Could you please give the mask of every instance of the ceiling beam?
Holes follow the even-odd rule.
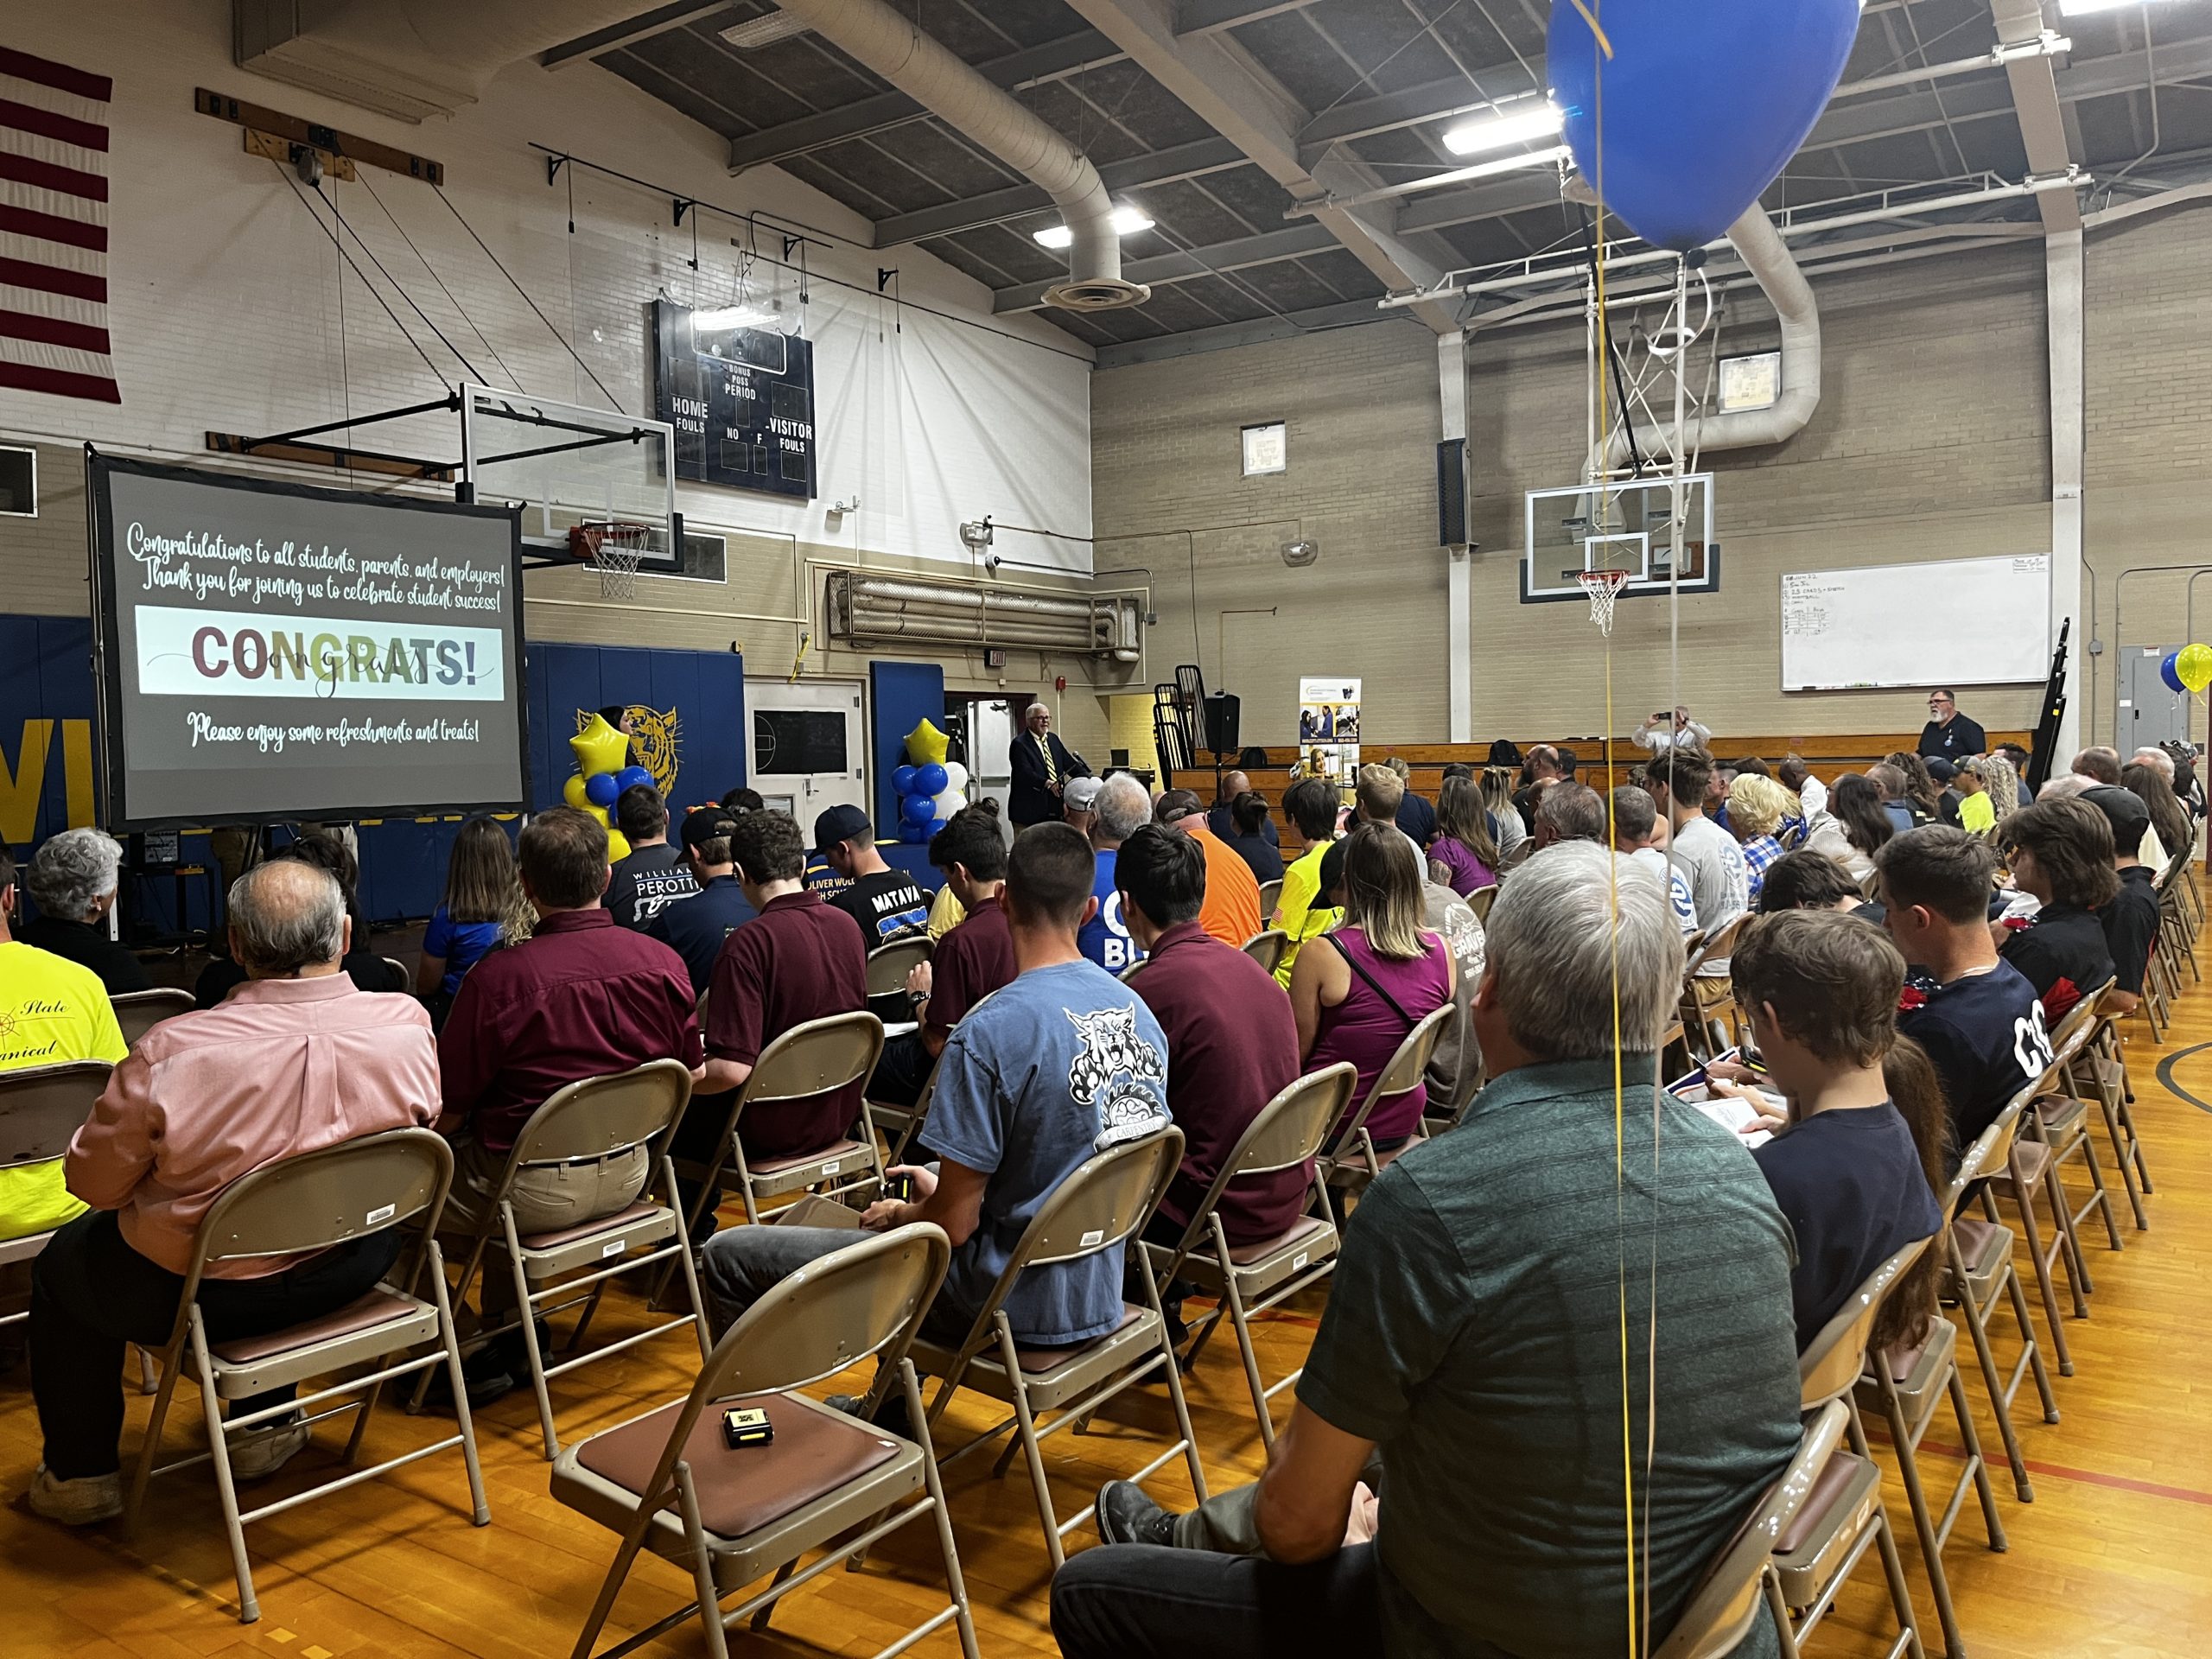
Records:
[[[1357,300],[1191,330],[1133,341],[1108,344],[1096,348],[1095,368],[1103,369],[1177,358],[1293,337],[1313,332],[1395,320],[1398,312],[1378,312],[1372,300]]]
[[[1211,245],[1196,253],[1179,251],[1123,263],[1122,275],[1128,281],[1157,285],[1195,279],[1212,274],[1332,251],[1340,246],[1332,232],[1316,224],[1300,224]],[[1065,276],[994,291],[994,311],[1002,314],[1042,308],[1046,290],[1066,283]]]
[[[728,169],[734,175],[756,166],[772,164],[827,146],[861,137],[928,118],[928,111],[903,92],[887,92],[730,140]],[[1087,67],[1118,61],[1125,55],[1095,29],[1084,30],[976,66],[983,77],[1006,90],[1061,79]]]
[[[1049,210],[1053,206],[1049,194],[1037,186],[1024,184],[875,221],[875,246],[887,247],[1000,223]],[[1175,182],[1249,165],[1249,159],[1229,139],[1211,137],[1096,166],[1102,180],[1109,192],[1119,192]]]
[[[589,61],[604,54],[680,27],[697,19],[728,9],[728,0],[712,0],[707,4],[688,0],[683,3],[662,4],[624,22],[594,30],[540,53],[537,60],[542,67],[553,71]]]
[[[1297,134],[1301,153],[1311,163],[1332,143],[1439,120],[1547,90],[1539,75],[1530,75],[1516,61],[1478,71],[1480,91],[1465,76],[1457,76],[1390,93],[1342,104],[1307,122]]]
[[[1174,28],[1179,37],[1191,37],[1217,33],[1273,16],[1303,10],[1319,0],[1274,0],[1270,4],[1259,0],[1179,0],[1174,8]]]
[[[2006,64],[2006,73],[2031,177],[2063,174],[2073,165],[2067,126],[2050,57],[2039,54],[2017,56]],[[1989,0],[2001,46],[2031,45],[2045,32],[2041,0]],[[2077,196],[2071,189],[2039,192],[2037,200],[2045,232],[2051,235],[2080,232],[2082,223]]]
[[[1311,170],[1299,155],[1297,131],[1311,119],[1226,34],[1178,37],[1171,0],[1070,0],[1071,7],[1169,92],[1241,150],[1299,200],[1356,194],[1379,182],[1364,167],[1339,157]],[[1371,209],[1318,208],[1314,221],[1391,290],[1431,287],[1441,275],[1444,264],[1407,245],[1397,232],[1394,210],[1385,203]],[[1422,321],[1440,334],[1457,328],[1451,306],[1425,304],[1416,308]]]

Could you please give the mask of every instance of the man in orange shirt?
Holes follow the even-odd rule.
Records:
[[[1211,831],[1202,804],[1194,791],[1179,789],[1163,792],[1154,807],[1157,823],[1188,836],[1198,844],[1205,861],[1205,888],[1198,922],[1205,932],[1233,947],[1239,947],[1263,929],[1257,880],[1243,858]]]

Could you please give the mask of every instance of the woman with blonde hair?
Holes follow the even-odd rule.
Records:
[[[494,950],[528,939],[536,918],[521,886],[512,845],[504,827],[493,817],[480,816],[467,821],[456,837],[450,858],[443,899],[434,912],[425,932],[415,980],[416,994],[434,1001],[434,1015],[457,993],[462,979],[475,963]]]
[[[1513,768],[1494,766],[1484,768],[1478,779],[1478,790],[1501,860],[1508,857],[1530,833],[1512,798],[1517,784]]]
[[[1797,798],[1772,778],[1754,772],[1740,772],[1729,788],[1727,798],[1727,827],[1741,845],[1749,875],[1749,901],[1755,909],[1758,903],[1766,870],[1784,855],[1779,838],[1783,825],[1798,803]]]

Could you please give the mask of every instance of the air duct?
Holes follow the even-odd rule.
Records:
[[[897,643],[935,648],[1011,645],[1126,663],[1140,661],[1141,609],[1135,595],[1060,596],[842,570],[830,573],[825,589],[830,636],[855,643]]]
[[[1755,204],[1728,228],[1728,239],[1775,310],[1780,323],[1781,389],[1776,402],[1767,408],[1707,414],[1690,418],[1684,439],[1684,453],[1707,453],[1782,442],[1804,429],[1820,399],[1821,374],[1821,329],[1816,305],[1809,285],[1766,213]],[[1630,463],[1629,425],[1625,423],[1612,434],[1605,455],[1606,470],[1616,470]],[[1635,429],[1638,448],[1646,455],[1671,447],[1662,435],[1640,425]]]
[[[1110,198],[1094,166],[1074,143],[882,0],[777,0],[780,7],[1049,194],[1072,236],[1068,278],[1045,291],[1046,303],[1074,310],[1102,310],[1140,304],[1149,297],[1150,288],[1123,280]]]
[[[486,85],[505,67],[585,34],[626,21],[639,8],[627,0],[233,0],[234,60],[244,69],[401,119],[418,122],[433,114],[448,114],[479,99]]]

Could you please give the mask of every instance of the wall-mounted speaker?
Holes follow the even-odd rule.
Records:
[[[1467,505],[1466,442],[1463,437],[1442,441],[1437,447],[1437,493],[1439,516],[1439,544],[1446,547],[1462,546],[1467,542]]]

